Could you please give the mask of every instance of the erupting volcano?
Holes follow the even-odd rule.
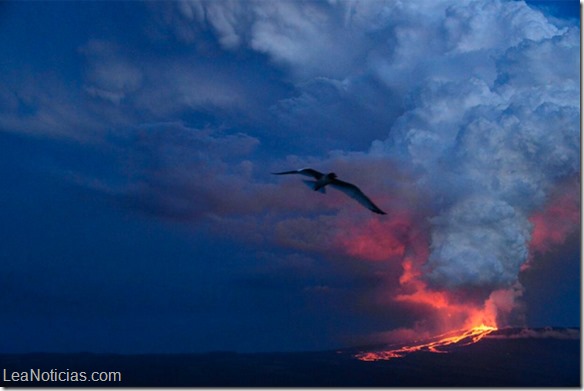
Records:
[[[450,346],[466,346],[479,341],[486,336],[497,329],[497,327],[489,326],[482,324],[467,330],[460,330],[436,336],[431,341],[415,343],[410,345],[403,346],[398,348],[380,351],[358,353],[355,357],[363,361],[371,361],[386,360],[403,357],[404,355],[418,351],[426,351],[434,353],[447,353],[446,349]]]
[[[389,202],[394,204],[393,213],[383,219],[372,219],[358,228],[352,227],[340,240],[349,255],[372,262],[393,262],[401,264],[401,274],[395,273],[387,282],[387,288],[378,292],[390,306],[416,315],[409,326],[372,334],[369,341],[385,347],[359,352],[353,356],[362,361],[388,360],[403,357],[414,352],[447,353],[453,349],[474,344],[500,328],[527,326],[522,299],[525,290],[519,275],[530,267],[533,258],[562,241],[575,230],[579,216],[579,203],[575,197],[578,193],[575,180],[557,185],[566,191],[551,194],[547,203],[535,210],[525,213],[502,202],[471,197],[458,202],[438,216],[422,216],[412,207],[403,207],[408,202],[394,198]]]
[[[477,342],[494,331],[498,330],[497,319],[499,313],[510,312],[514,307],[516,296],[520,295],[521,291],[516,289],[503,289],[492,292],[482,305],[478,306],[472,303],[465,302],[459,303],[453,301],[450,294],[445,291],[430,291],[422,280],[418,279],[419,275],[413,271],[411,263],[406,261],[404,265],[404,273],[400,280],[401,284],[406,286],[413,285],[415,289],[412,293],[395,296],[396,301],[408,302],[418,305],[423,305],[433,309],[433,322],[440,328],[450,330],[434,336],[427,337],[428,332],[421,330],[411,330],[415,334],[420,334],[424,337],[414,339],[411,343],[403,344],[394,344],[386,349],[359,353],[354,356],[358,359],[364,361],[388,360],[402,357],[410,353],[421,351],[436,353],[447,353],[449,348],[466,346]],[[453,328],[458,324],[462,324],[462,328]],[[400,329],[394,334],[400,336]]]

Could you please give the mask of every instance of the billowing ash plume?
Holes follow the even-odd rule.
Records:
[[[431,217],[431,251],[424,268],[424,278],[433,289],[479,287],[494,290],[508,287],[516,282],[521,265],[527,261],[532,228],[528,217],[546,204],[551,189],[563,179],[579,173],[578,40],[576,31],[565,30],[552,32],[537,40],[526,39],[502,52],[496,58],[496,74],[492,82],[479,78],[458,81],[446,80],[431,80],[421,89],[410,109],[398,119],[386,141],[373,143],[372,153],[396,154],[403,164],[420,173],[417,183],[418,190],[433,195],[437,214]]]
[[[530,225],[527,218],[509,204],[494,197],[478,197],[459,201],[442,214],[432,219],[431,253],[426,264],[426,279],[441,288],[472,287],[486,287],[493,288],[509,286],[515,282],[521,265],[527,260]]]

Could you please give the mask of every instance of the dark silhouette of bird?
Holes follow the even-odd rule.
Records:
[[[333,172],[325,174],[311,168],[304,168],[297,170],[273,173],[271,174],[278,175],[298,174],[312,177],[316,179],[315,181],[303,181],[315,191],[319,191],[325,193],[325,187],[329,185],[336,189],[341,191],[358,202],[365,207],[375,213],[384,215],[387,214],[378,207],[356,186],[350,183],[337,179],[337,175]]]

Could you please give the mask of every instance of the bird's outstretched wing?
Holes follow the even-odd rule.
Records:
[[[297,170],[289,171],[274,173],[271,174],[277,175],[298,174],[299,174],[312,177],[318,180],[324,176],[324,174],[320,172],[310,168],[305,168]]]
[[[350,183],[335,179],[330,185],[337,189],[341,191],[375,213],[385,215],[386,213],[384,212],[373,203],[358,187]]]
[[[323,186],[317,189],[316,190],[317,181],[307,180],[302,180],[310,189],[318,191],[323,194],[326,194],[326,186]]]

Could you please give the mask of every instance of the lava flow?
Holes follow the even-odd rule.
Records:
[[[399,358],[411,353],[418,351],[426,351],[434,353],[447,353],[443,348],[451,345],[462,346],[466,346],[477,342],[498,328],[482,324],[467,330],[462,330],[446,333],[435,337],[429,342],[404,346],[396,349],[390,350],[371,352],[365,352],[355,355],[356,358],[363,361],[369,361],[388,360],[394,358]]]

